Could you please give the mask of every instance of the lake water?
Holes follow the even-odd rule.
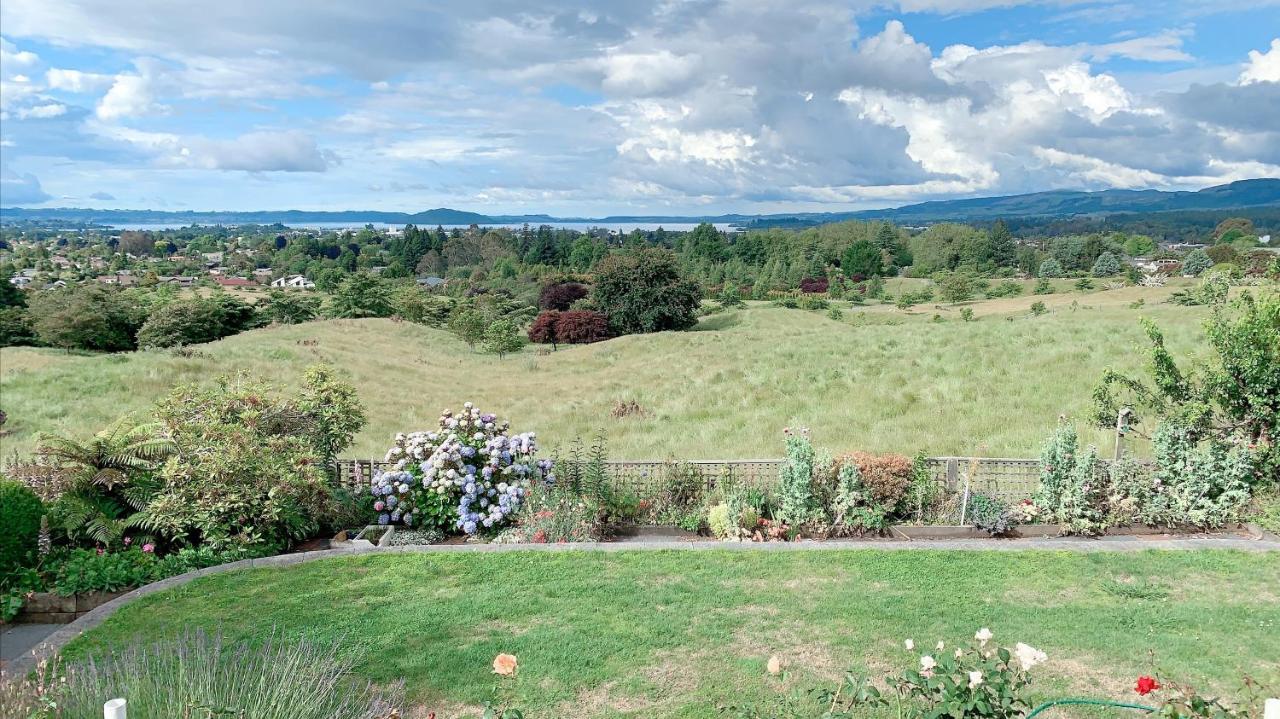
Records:
[[[603,223],[581,222],[551,222],[545,223],[553,227],[584,231],[593,228],[605,228],[617,232],[628,233],[635,229],[651,231],[661,228],[672,231],[688,231],[696,227],[697,223]],[[309,223],[281,223],[288,227],[299,229],[338,230],[348,229],[359,230],[368,224],[377,229],[394,229],[403,228],[405,224],[395,224],[379,222],[364,223],[354,222],[313,222]],[[123,223],[106,225],[112,229],[125,230],[158,231],[175,229],[190,226],[190,223]],[[495,223],[481,225],[485,227],[520,229],[524,223],[507,224]],[[719,230],[728,231],[733,228],[727,223],[711,223]],[[446,231],[454,228],[467,229],[469,225],[443,224]],[[423,224],[419,227],[433,228],[437,225]],[[536,228],[538,224],[530,223],[530,228]],[[221,223],[227,226],[237,226],[229,223]]]

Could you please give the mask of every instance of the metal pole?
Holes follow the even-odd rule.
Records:
[[[123,698],[118,698],[107,701],[104,705],[104,719],[127,719],[127,701]]]

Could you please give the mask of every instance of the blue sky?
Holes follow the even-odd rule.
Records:
[[[422,209],[445,206],[491,213],[543,212],[572,216],[860,209],[928,200],[1058,189],[1144,188],[1191,189],[1280,172],[1280,1],[1138,2],[975,0],[725,0],[597,2],[442,0],[425,5],[407,0],[175,3],[165,0],[5,0],[0,12],[0,204],[11,205],[186,209]]]

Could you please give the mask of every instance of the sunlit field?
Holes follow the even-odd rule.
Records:
[[[831,448],[994,456],[1034,456],[1060,415],[1080,416],[1087,410],[1090,392],[1105,367],[1139,371],[1147,362],[1139,317],[1148,316],[1165,328],[1171,348],[1181,357],[1202,350],[1205,309],[1160,303],[1170,288],[1129,288],[1121,290],[1018,297],[969,303],[977,320],[963,323],[955,305],[922,305],[907,312],[884,305],[853,308],[843,301],[843,319],[830,320],[824,312],[776,308],[761,303],[704,318],[696,331],[623,337],[595,345],[551,348],[533,346],[505,359],[475,353],[446,331],[383,319],[328,321],[255,330],[198,348],[190,358],[163,351],[113,355],[77,355],[49,349],[9,348],[0,352],[7,435],[0,439],[6,456],[31,450],[37,432],[84,434],[100,429],[124,412],[142,412],[177,383],[210,381],[218,375],[244,370],[284,384],[294,384],[307,364],[329,361],[350,373],[370,417],[350,456],[381,456],[394,433],[433,426],[440,410],[470,400],[510,417],[517,428],[536,430],[545,445],[554,446],[604,430],[614,459],[766,458],[780,455],[781,430],[788,425],[811,426],[817,444]],[[644,414],[612,419],[614,403],[636,401]],[[1085,432],[1086,439],[1104,444],[1110,439],[1101,430]],[[1049,313],[1033,317],[1027,308],[1040,299]]]

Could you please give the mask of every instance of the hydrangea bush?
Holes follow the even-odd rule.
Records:
[[[391,469],[374,474],[371,488],[380,525],[395,523],[413,527],[450,529],[472,535],[504,525],[517,513],[533,482],[554,483],[551,460],[538,460],[535,432],[511,434],[508,423],[468,402],[456,416],[450,409],[442,413],[437,430],[397,435],[395,445],[387,452],[386,461],[394,463]]]

